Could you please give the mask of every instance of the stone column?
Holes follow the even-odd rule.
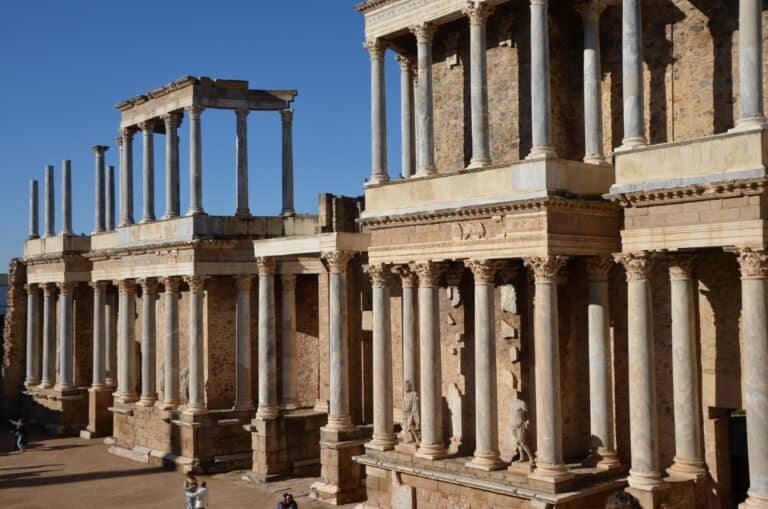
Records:
[[[535,279],[534,324],[536,431],[536,463],[534,472],[529,476],[532,481],[544,484],[549,490],[557,492],[567,487],[573,476],[567,469],[563,461],[562,444],[562,425],[561,402],[557,288],[558,272],[566,265],[567,257],[559,256],[545,256],[526,259],[524,264],[533,272]]]
[[[614,416],[609,301],[609,275],[614,263],[610,256],[598,256],[587,259],[587,266],[589,279],[588,302],[588,331],[590,410],[590,432],[592,439],[591,447],[593,458],[598,468],[605,469],[619,468],[620,464],[616,450],[614,431]]]
[[[487,69],[487,47],[486,22],[494,8],[484,1],[473,0],[469,2],[465,11],[470,23],[470,79],[471,101],[472,151],[472,155],[468,169],[483,167],[491,162],[488,111]]]
[[[415,104],[416,118],[416,176],[423,176],[436,173],[434,157],[433,106],[432,87],[433,83],[432,74],[432,39],[437,29],[435,25],[428,22],[410,27],[417,40],[418,78],[418,84],[416,88]]]
[[[161,280],[164,287],[165,321],[164,333],[165,341],[165,385],[163,389],[164,400],[161,408],[167,410],[175,409],[179,403],[179,363],[178,352],[179,302],[180,294],[179,289],[181,281],[179,277],[166,277]]]
[[[132,279],[117,281],[119,294],[118,327],[118,361],[117,372],[118,384],[116,396],[116,401],[125,404],[132,403],[138,400],[136,391],[135,354],[135,283]]]
[[[282,407],[286,409],[295,409],[300,408],[300,402],[298,396],[298,356],[296,338],[296,274],[283,274],[281,279],[282,299],[281,328],[281,346],[282,360],[281,364],[282,386]]]
[[[474,278],[474,297],[475,315],[474,326],[475,370],[475,400],[476,446],[473,459],[467,463],[468,467],[489,471],[504,468],[505,464],[500,460],[498,433],[498,426],[495,327],[495,284],[494,280],[496,269],[495,262],[488,260],[466,260],[465,265],[472,271]]]
[[[39,288],[37,284],[28,284],[25,286],[27,293],[26,354],[26,378],[24,383],[25,387],[37,386],[41,381],[41,360],[39,326]]]
[[[73,322],[74,306],[73,292],[75,287],[75,283],[71,282],[58,283],[60,295],[59,312],[59,335],[60,345],[59,349],[60,357],[60,378],[56,386],[59,391],[66,391],[74,388],[74,326]]]
[[[39,215],[38,192],[38,181],[33,179],[29,183],[29,234],[28,239],[35,239],[39,238]]]
[[[373,430],[372,440],[365,447],[383,451],[393,449],[397,442],[394,432],[393,403],[392,351],[391,338],[390,298],[388,286],[388,268],[383,264],[368,266],[367,271],[372,281],[373,327]]]
[[[421,440],[415,456],[433,460],[445,457],[447,453],[443,437],[442,414],[442,384],[438,296],[439,288],[439,279],[443,267],[432,262],[413,264],[412,269],[419,277],[418,302],[420,354]]]
[[[153,278],[148,278],[141,281],[142,289],[142,357],[141,362],[142,386],[139,404],[143,406],[153,406],[157,400],[156,373],[156,305],[158,294],[158,281]]]
[[[95,154],[95,180],[94,191],[95,195],[94,206],[94,213],[95,221],[93,234],[102,233],[106,231],[105,211],[105,152],[110,148],[107,146],[97,145],[91,147]]]
[[[354,429],[351,418],[349,403],[348,365],[348,351],[346,321],[346,274],[348,264],[354,254],[346,251],[324,252],[323,257],[329,267],[329,332],[330,354],[329,358],[330,386],[330,397],[327,430],[344,431],[350,431]]]
[[[53,387],[56,381],[55,363],[56,347],[56,285],[53,283],[46,283],[42,285],[43,291],[43,342],[42,365],[42,376],[41,387],[45,388],[49,388]]]
[[[386,95],[384,58],[387,48],[385,43],[380,39],[366,41],[364,46],[368,50],[371,60],[371,131],[372,171],[369,183],[374,184],[388,181],[386,117]]]
[[[532,128],[532,147],[527,159],[556,158],[556,153],[552,143],[551,130],[551,108],[549,44],[548,9],[548,0],[530,0],[531,64],[531,106]]]
[[[628,288],[628,325],[629,401],[630,423],[631,467],[628,479],[630,487],[640,490],[652,490],[662,484],[660,468],[656,395],[655,364],[650,276],[651,270],[651,259],[647,253],[617,255],[617,261],[621,262],[625,268]]]
[[[117,347],[116,343],[117,337],[117,311],[118,307],[115,294],[111,292],[107,291],[105,295],[105,305],[104,324],[105,336],[105,382],[108,387],[115,388],[117,385]]]
[[[403,383],[409,380],[417,394],[419,391],[419,351],[416,290],[417,280],[416,274],[406,265],[396,266],[394,270],[401,277],[402,293],[402,346],[403,368]]]
[[[584,32],[583,67],[584,85],[584,116],[585,150],[584,163],[603,165],[607,164],[604,154],[603,143],[602,114],[602,82],[599,19],[606,5],[603,0],[597,0],[581,4],[577,8],[582,17]]]
[[[61,235],[72,235],[72,194],[71,171],[71,160],[64,160],[62,163],[62,224]]]
[[[107,168],[105,182],[105,225],[106,231],[113,231],[115,228],[115,189],[114,166],[110,165]]]
[[[44,230],[43,238],[55,236],[55,207],[54,188],[55,186],[53,174],[53,165],[46,165],[45,170],[45,177],[44,181],[45,189],[45,207]]]
[[[646,145],[644,116],[643,69],[641,5],[641,0],[622,0],[622,54],[624,137],[621,148],[626,149]]]
[[[94,297],[93,306],[93,341],[92,350],[93,354],[92,365],[92,382],[91,389],[99,391],[106,388],[105,363],[106,358],[105,351],[105,316],[106,294],[106,282],[99,281],[89,283],[92,288]]]
[[[184,278],[189,287],[189,339],[188,354],[189,376],[189,399],[185,413],[192,414],[204,413],[206,409],[204,382],[204,340],[203,321],[204,277],[198,276],[188,276]]]
[[[768,287],[768,255],[765,250],[753,250],[746,248],[740,251],[739,256],[742,290],[742,325],[743,337],[742,374],[744,393],[744,406],[747,417],[747,440],[749,455],[749,470],[750,484],[747,499],[740,507],[741,509],[764,508],[768,507],[768,369],[768,335],[766,291]]]
[[[237,199],[235,216],[250,217],[249,200],[249,185],[247,121],[249,113],[248,108],[239,108],[235,110],[236,118],[236,159]]]
[[[397,55],[396,58],[400,65],[401,69],[401,167],[401,178],[410,178],[414,172],[415,161],[414,114],[414,81],[413,64],[410,58],[404,55]]]
[[[154,177],[154,138],[155,120],[147,120],[138,125],[143,133],[143,214],[141,223],[151,222],[155,220],[155,211],[154,196],[155,192]]]
[[[288,108],[281,110],[282,129],[282,196],[283,202],[281,215],[286,216],[290,216],[295,215],[294,202],[293,152],[293,139],[292,135],[293,115],[293,109]]]
[[[251,292],[253,284],[253,278],[249,275],[241,275],[236,278],[237,294],[236,319],[236,393],[234,409],[249,411],[253,409],[252,384],[251,337]]]
[[[190,106],[185,108],[189,116],[190,126],[189,134],[190,134],[189,148],[190,170],[189,176],[190,192],[190,204],[186,215],[190,216],[204,214],[202,199],[202,155],[201,126],[200,121],[203,108],[199,106]]]
[[[180,216],[179,186],[179,141],[177,128],[181,120],[181,114],[178,112],[170,112],[162,116],[166,133],[166,147],[165,156],[166,160],[165,177],[165,185],[166,211],[162,219],[168,219]]]
[[[266,420],[276,419],[279,414],[277,400],[275,316],[274,278],[275,270],[275,262],[273,258],[259,257],[257,261],[259,279],[258,350],[258,398],[257,417]]]
[[[736,130],[746,130],[766,127],[763,99],[763,55],[762,4],[761,0],[739,0],[739,94],[740,117],[737,122]]]
[[[129,226],[134,224],[134,218],[133,209],[134,205],[133,184],[133,137],[136,131],[132,128],[125,128],[121,130],[121,136],[118,140],[121,150],[120,192],[120,221],[118,226],[122,227]]]

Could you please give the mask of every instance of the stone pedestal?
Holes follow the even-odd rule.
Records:
[[[265,482],[276,478],[289,472],[290,466],[288,455],[285,425],[285,420],[281,417],[274,419],[264,419],[257,417],[252,420],[250,425],[244,427],[251,432],[252,440],[253,458],[252,475],[255,480]]]
[[[310,496],[315,499],[335,505],[341,505],[365,500],[366,494],[363,482],[363,466],[354,461],[354,457],[364,453],[364,442],[369,438],[359,429],[345,430],[330,430],[326,428],[321,428],[321,461],[322,465],[321,480],[311,486]]]
[[[91,439],[108,436],[112,435],[113,423],[112,415],[108,410],[112,403],[112,395],[110,390],[99,390],[91,388],[88,392],[88,424],[86,429],[80,432],[80,438]]]
[[[23,414],[27,416],[29,421],[43,426],[48,433],[55,436],[77,436],[88,424],[88,399],[85,390],[75,389],[63,391],[56,389],[36,388],[23,394],[29,397],[24,402]]]

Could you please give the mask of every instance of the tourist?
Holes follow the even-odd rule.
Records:
[[[195,506],[194,504],[195,509],[205,509],[207,506],[208,491],[206,482],[204,481],[200,484],[200,488],[195,492]]]
[[[186,509],[195,509],[196,494],[198,489],[198,483],[196,478],[191,472],[187,474],[184,483],[184,489],[186,500]]]
[[[641,509],[641,507],[638,500],[630,494],[623,491],[619,491],[612,494],[606,501],[605,509]]]
[[[9,420],[10,423],[14,428],[13,432],[15,437],[15,450],[22,452],[24,451],[24,447],[27,442],[27,429],[24,420],[21,416],[17,421]]]
[[[298,505],[294,499],[292,494],[288,493],[284,493],[282,496],[282,500],[277,504],[277,509],[298,509]]]

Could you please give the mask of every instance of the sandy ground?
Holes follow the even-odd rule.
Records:
[[[182,473],[170,472],[109,454],[101,440],[90,441],[77,438],[50,438],[32,433],[29,449],[23,453],[12,452],[12,436],[4,426],[0,431],[0,508],[42,508],[71,509],[125,507],[158,508],[185,508]],[[306,498],[314,478],[293,479],[265,484],[257,484],[240,479],[246,472],[241,471],[207,477],[202,475],[197,479],[207,481],[209,489],[209,508],[229,508],[270,509],[275,507],[281,493],[289,490],[296,497],[301,509],[328,509],[330,506]],[[353,508],[354,504],[342,507]]]

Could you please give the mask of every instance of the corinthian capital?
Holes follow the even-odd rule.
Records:
[[[165,125],[166,131],[168,131],[177,128],[180,123],[181,119],[181,113],[176,111],[170,112],[162,115],[162,119]]]
[[[136,284],[133,279],[124,279],[116,282],[118,289],[119,293],[124,294],[131,294],[135,292],[135,288]]]
[[[641,252],[639,253],[628,253],[618,254],[614,256],[616,262],[622,264],[626,273],[626,278],[628,282],[635,281],[649,280],[652,267],[652,260],[647,252]]]
[[[544,256],[540,257],[532,257],[524,260],[525,266],[532,269],[536,283],[558,283],[558,272],[567,264],[568,257],[564,256]]]
[[[159,281],[155,278],[146,278],[139,281],[142,287],[144,293],[148,295],[157,295],[159,288]]]
[[[322,254],[322,257],[327,263],[331,273],[342,273],[346,272],[348,263],[354,255],[354,253],[347,251],[330,251]]]
[[[202,293],[204,290],[205,277],[201,276],[184,276],[184,280],[189,287],[190,293],[196,294],[197,293]]]
[[[607,281],[611,270],[615,263],[613,258],[608,255],[603,255],[599,256],[592,256],[587,259],[587,269],[589,280],[595,282],[602,282]]]
[[[379,264],[372,264],[367,266],[363,271],[370,277],[372,284],[372,288],[385,288],[388,282],[389,272],[385,264],[381,263]]]
[[[413,33],[416,38],[418,43],[430,43],[433,37],[437,30],[437,26],[432,23],[424,22],[424,23],[413,25],[408,28]]]
[[[493,285],[495,280],[495,276],[497,268],[497,262],[492,260],[471,259],[465,261],[465,266],[472,271],[474,278],[475,284]]]
[[[240,275],[236,277],[236,284],[238,291],[243,291],[247,292],[251,290],[253,286],[253,277],[250,275],[244,274],[246,275]]]
[[[120,138],[121,142],[126,141],[131,141],[136,131],[137,130],[133,127],[125,127],[120,130]]]
[[[258,274],[261,275],[273,275],[275,272],[275,268],[276,266],[274,258],[270,257],[258,257],[256,259]]]
[[[76,282],[68,281],[66,282],[61,282],[57,283],[61,295],[72,294],[76,286]]]
[[[739,251],[738,260],[740,266],[741,276],[742,279],[759,279],[768,278],[768,254],[764,249],[755,250],[748,248],[744,248]]]
[[[400,66],[402,71],[407,72],[414,72],[415,67],[413,59],[409,55],[399,54],[395,57]]]
[[[204,109],[202,106],[196,105],[189,105],[184,108],[185,110],[189,115],[191,119],[199,119]]]
[[[161,279],[161,281],[165,289],[165,292],[171,294],[178,294],[180,289],[181,279],[177,276],[168,276],[170,277],[165,277]]]
[[[441,263],[429,262],[424,262],[422,263],[416,263],[411,265],[411,270],[417,274],[419,279],[419,286],[422,287],[427,288],[439,286],[439,278],[445,270],[445,265]]]
[[[371,59],[375,60],[379,60],[383,58],[386,51],[387,47],[386,43],[381,39],[377,39],[369,40],[363,43],[363,47],[369,52]]]
[[[403,288],[412,288],[416,287],[417,281],[417,276],[413,270],[407,265],[398,265],[392,268],[392,272],[400,276],[401,280],[401,284]]]
[[[148,119],[138,124],[139,129],[145,134],[151,134],[154,132],[155,124],[155,119]]]
[[[474,0],[469,2],[467,6],[464,10],[464,14],[469,18],[470,24],[479,25],[484,24],[489,16],[493,13],[494,7],[483,1]]]

